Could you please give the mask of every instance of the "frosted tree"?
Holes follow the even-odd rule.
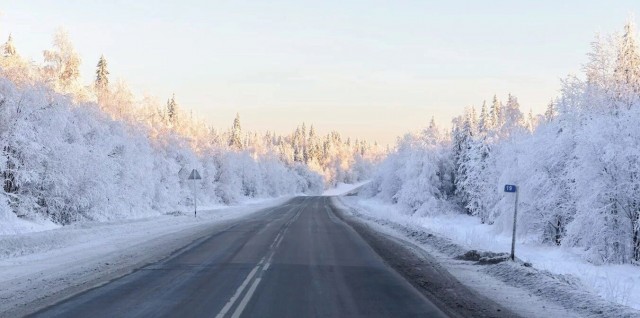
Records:
[[[614,52],[613,52],[615,41],[609,37],[606,37],[600,34],[596,34],[596,38],[591,44],[591,50],[587,55],[589,59],[588,63],[583,67],[588,83],[600,89],[603,89],[608,86],[613,77],[615,58]]]
[[[528,115],[527,113],[526,127],[529,132],[533,132],[537,126],[538,124],[537,118],[535,117],[532,109],[530,109]]]
[[[321,150],[320,145],[317,134],[313,125],[311,125],[309,131],[307,143],[308,147],[308,158],[309,162],[316,162],[316,164],[320,162],[321,156]]]
[[[5,57],[13,56],[17,54],[17,52],[13,42],[12,35],[10,34],[7,40],[4,45],[4,52],[3,52]]]
[[[297,127],[294,133],[292,140],[292,145],[294,149],[294,161],[299,162],[304,162],[304,140],[303,136],[302,131],[299,126]]]
[[[74,86],[81,75],[79,69],[81,61],[80,57],[74,48],[68,37],[68,35],[64,30],[60,29],[54,34],[53,46],[55,47],[51,50],[45,50],[43,54],[46,65],[44,68],[45,75],[56,84],[56,86],[64,90],[68,90]]]
[[[489,213],[487,206],[487,202],[485,194],[486,189],[491,188],[491,184],[487,181],[488,177],[487,169],[490,152],[489,145],[483,140],[471,140],[469,149],[468,160],[465,164],[466,178],[466,183],[464,187],[467,199],[465,208],[469,214],[479,216],[482,223],[489,222]]]
[[[469,189],[471,186],[469,176],[469,171],[473,165],[472,158],[474,156],[473,151],[475,150],[474,145],[473,134],[470,114],[466,113],[463,117],[459,118],[453,133],[454,138],[453,143],[454,164],[455,178],[454,182],[455,186],[455,193],[460,201],[460,205],[464,207],[465,211],[469,214],[474,213],[469,207],[470,198],[469,195]]]
[[[473,133],[476,134],[479,126],[479,122],[476,110],[474,106],[471,106],[469,115],[470,127]]]
[[[547,122],[551,122],[557,115],[557,114],[553,100],[552,102],[551,100],[548,104],[544,114],[544,118]]]
[[[497,95],[493,96],[492,104],[490,110],[491,125],[492,129],[496,131],[500,130],[503,124],[503,116],[502,105],[500,101],[498,100]]]
[[[505,133],[510,134],[514,132],[520,128],[524,127],[524,117],[520,109],[520,106],[518,102],[516,97],[509,93],[508,97],[507,102],[504,108],[504,117]]]
[[[441,136],[440,137],[440,132],[435,121],[435,119],[432,115],[428,127],[422,131],[422,137],[426,145],[430,146],[434,146],[438,144],[439,144]]]
[[[97,65],[95,82],[94,85],[95,89],[98,94],[102,94],[108,91],[109,81],[108,75],[110,74],[108,70],[107,62],[104,56],[105,55],[101,55]]]
[[[638,47],[636,42],[635,27],[634,23],[630,21],[625,25],[623,34],[617,49],[617,55],[615,64],[614,75],[616,98],[619,104],[623,107],[629,109],[637,100],[640,93],[640,55],[638,51]]]
[[[478,122],[478,132],[482,134],[486,134],[489,131],[491,122],[485,100],[482,105],[480,114]]]
[[[173,94],[171,98],[167,100],[166,107],[166,111],[167,117],[169,124],[175,126],[177,122],[177,113],[178,109],[177,108],[177,104],[175,100],[175,94]]]
[[[7,40],[1,47],[0,62],[0,74],[7,77],[16,84],[20,85],[27,84],[34,84],[35,82],[40,80],[40,71],[36,69],[32,63],[21,58],[16,49],[11,35],[10,34]]]
[[[243,148],[242,137],[242,130],[241,125],[240,118],[239,114],[236,114],[236,116],[233,122],[229,137],[228,145],[232,148],[236,150],[242,150]]]

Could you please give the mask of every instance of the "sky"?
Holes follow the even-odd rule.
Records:
[[[392,144],[399,135],[425,127],[432,116],[444,127],[449,127],[453,117],[462,113],[465,107],[479,106],[495,94],[504,100],[509,92],[517,96],[524,112],[542,113],[549,101],[558,95],[560,80],[568,74],[579,74],[595,32],[609,33],[618,32],[633,13],[640,12],[640,1],[399,1],[284,1],[161,1],[155,0],[121,1],[16,1],[0,0],[0,38],[12,33],[18,54],[42,63],[42,51],[51,47],[53,33],[60,26],[66,30],[83,60],[81,72],[85,82],[92,82],[98,57],[103,53],[107,59],[112,80],[123,79],[138,95],[147,94],[164,101],[174,93],[180,106],[219,129],[230,127],[237,112],[241,115],[243,129],[286,133],[302,123],[313,124],[321,133],[336,130],[347,136]]]

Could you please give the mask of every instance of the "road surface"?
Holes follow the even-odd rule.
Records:
[[[35,313],[34,317],[443,317],[447,316],[410,283],[387,264],[383,258],[349,225],[339,218],[328,197],[298,197],[280,206],[244,219],[195,242],[159,262],[140,268],[129,274],[74,296]]]

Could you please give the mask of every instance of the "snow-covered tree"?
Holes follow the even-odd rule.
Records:
[[[232,149],[240,150],[243,149],[242,134],[242,130],[241,126],[240,117],[237,113],[231,128],[228,144]]]
[[[12,35],[10,34],[7,40],[4,45],[4,56],[7,57],[12,56],[17,54],[17,52],[13,42]]]
[[[104,56],[105,55],[101,55],[97,65],[96,72],[96,76],[94,86],[96,91],[99,95],[104,93],[108,91],[109,84],[109,80],[108,75],[110,74],[108,70],[107,62]]]
[[[620,107],[629,108],[638,101],[638,96],[640,93],[640,53],[637,44],[635,25],[631,20],[624,27],[624,32],[621,38],[617,51],[614,72],[615,92],[617,101]]]
[[[70,41],[67,33],[64,30],[60,29],[54,34],[53,46],[55,47],[51,50],[44,50],[44,58],[46,65],[44,69],[45,74],[49,80],[53,82],[57,87],[68,92],[76,84],[80,76],[80,67],[81,59]]]
[[[478,122],[478,126],[477,130],[482,134],[486,134],[491,128],[491,118],[490,118],[486,104],[486,101],[484,101],[481,107],[481,110]]]
[[[547,122],[551,122],[557,115],[557,110],[556,112],[555,106],[553,101],[550,101],[547,105],[547,107],[544,114],[544,118]]]
[[[502,105],[500,101],[498,100],[497,95],[494,95],[493,98],[490,110],[491,125],[492,129],[498,131],[502,126],[504,122],[503,116]]]
[[[173,125],[177,125],[176,124],[178,120],[178,108],[177,104],[175,100],[175,94],[173,94],[171,98],[167,100],[166,107],[167,121],[168,119],[169,124]]]

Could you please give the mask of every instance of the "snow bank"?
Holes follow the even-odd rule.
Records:
[[[475,284],[475,288],[483,288],[487,278],[473,276],[477,274],[486,275],[512,287],[524,290],[530,295],[535,295],[547,302],[570,309],[583,317],[600,316],[633,317],[640,315],[640,311],[634,311],[624,306],[640,310],[640,268],[632,265],[594,265],[583,260],[580,255],[569,249],[561,249],[537,243],[525,237],[518,239],[516,247],[517,262],[502,262],[498,264],[483,266],[476,265],[462,266],[457,261],[450,264],[455,271],[460,271],[462,280],[485,280]],[[391,205],[376,199],[363,199],[359,197],[341,197],[340,200],[350,208],[353,213],[415,241],[429,250],[451,260],[473,250],[508,253],[510,249],[511,240],[508,235],[499,233],[491,226],[480,223],[479,219],[471,216],[459,215],[414,216],[405,214],[395,205]],[[508,304],[510,300],[496,299]],[[532,264],[532,267],[523,266],[524,263]],[[531,301],[528,295],[526,301]]]

